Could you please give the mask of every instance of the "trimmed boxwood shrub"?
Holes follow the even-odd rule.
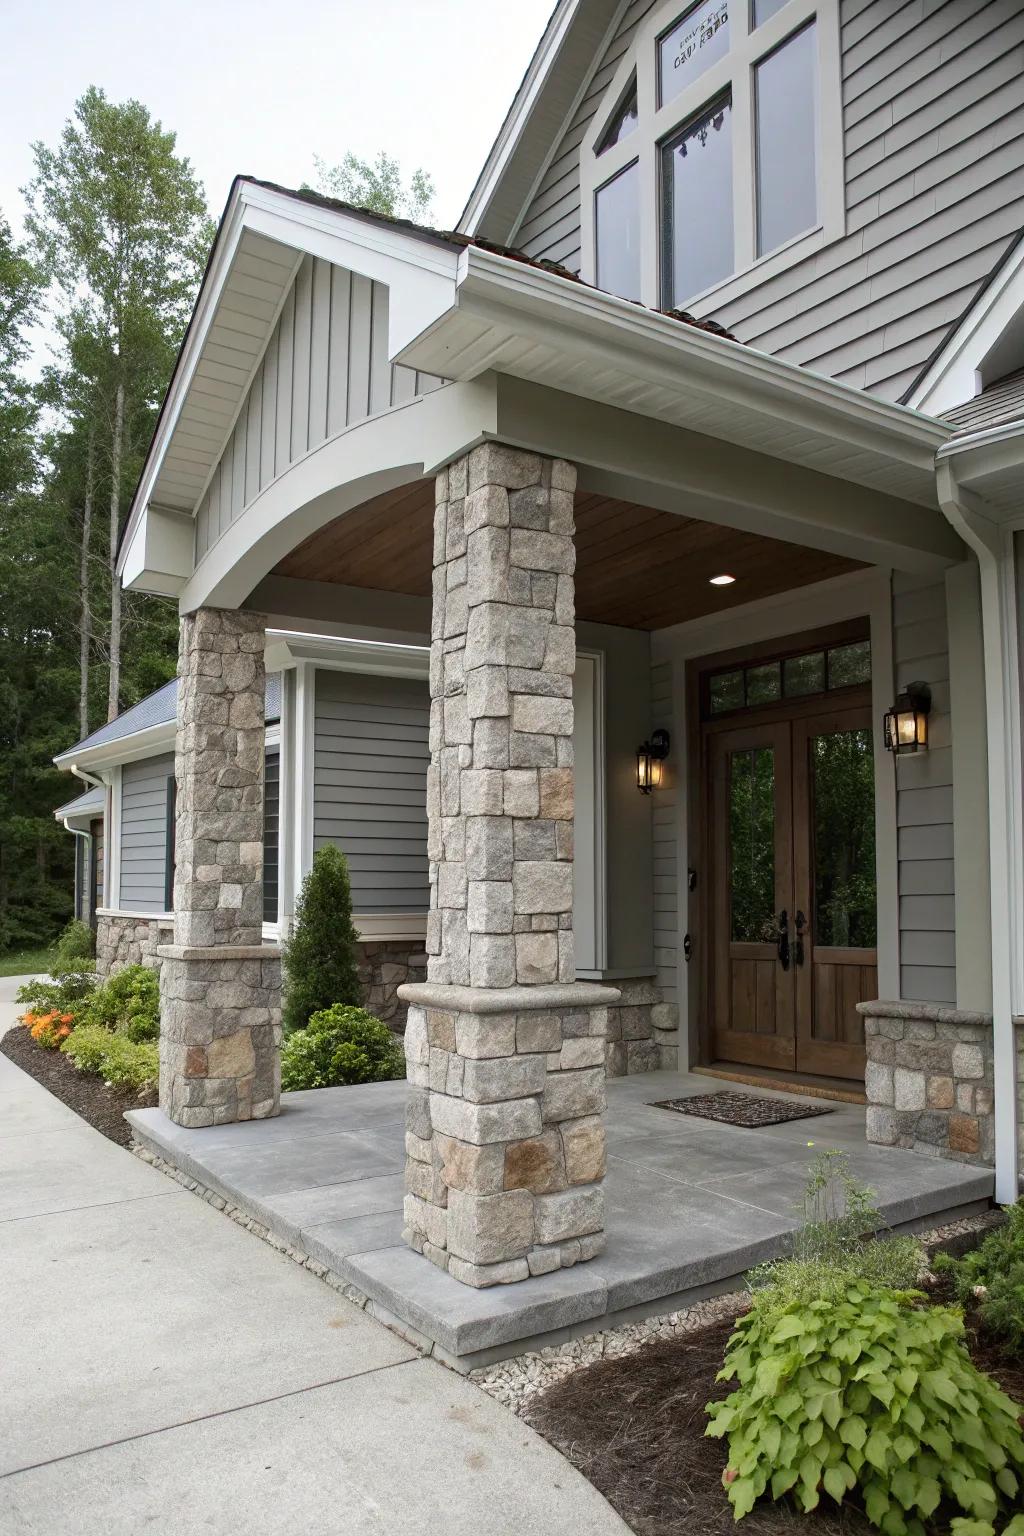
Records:
[[[296,910],[293,931],[283,953],[284,985],[282,1024],[286,1036],[307,1026],[313,1014],[339,1004],[357,1008],[363,1002],[357,962],[358,936],[352,920],[351,893],[347,862],[343,853],[331,843],[315,852],[312,867],[303,884]]]
[[[373,1082],[404,1077],[405,1065],[401,1047],[385,1024],[361,1008],[337,1004],[314,1013],[305,1028],[297,1030],[285,1038],[282,1050],[282,1090],[289,1091]]]

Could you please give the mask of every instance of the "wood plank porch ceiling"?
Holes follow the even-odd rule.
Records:
[[[858,562],[827,553],[582,491],[576,496],[577,614],[579,619],[649,630],[724,611],[751,601],[862,568]],[[433,481],[422,481],[381,495],[336,519],[301,544],[274,569],[277,575],[429,597],[431,589]],[[731,586],[711,587],[711,576],[729,572],[737,579]]]

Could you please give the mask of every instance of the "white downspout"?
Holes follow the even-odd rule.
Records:
[[[1013,1013],[1013,954],[1012,931],[1017,905],[1013,862],[1015,807],[1008,766],[1011,761],[1009,732],[1013,711],[1008,689],[1017,669],[1008,666],[1008,641],[1013,632],[1007,611],[1007,593],[1004,580],[1002,535],[999,526],[980,510],[975,498],[958,486],[950,462],[940,457],[937,461],[938,500],[946,517],[977,557],[980,570],[987,731],[991,914],[990,931],[992,982],[995,1149],[995,1194],[998,1202],[1009,1205],[1018,1199],[1017,1069]]]

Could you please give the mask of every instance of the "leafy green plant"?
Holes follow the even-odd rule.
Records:
[[[88,962],[89,969],[69,969],[58,974],[54,973],[51,979],[34,980],[23,985],[16,994],[16,1001],[32,1013],[67,1012],[79,1017],[87,1000],[96,987],[96,979],[92,969],[92,962]]]
[[[77,919],[73,919],[64,927],[52,951],[52,971],[54,975],[81,970],[95,970],[95,936],[87,924]],[[93,962],[84,965],[78,962]]]
[[[981,1323],[987,1331],[1003,1340],[1016,1355],[1024,1354],[1024,1204],[1019,1202],[1007,1208],[1005,1223],[987,1234],[979,1246],[958,1259],[944,1254],[935,1255],[934,1266],[937,1272],[945,1272],[951,1277],[958,1301],[976,1310]]]
[[[875,1205],[873,1192],[851,1174],[845,1154],[831,1150],[819,1155],[810,1166],[802,1203],[803,1223],[794,1240],[792,1256],[767,1263],[749,1272],[748,1283],[753,1291],[769,1293],[763,1304],[781,1311],[790,1301],[841,1300],[849,1284],[858,1278],[897,1290],[912,1289],[926,1268],[925,1251],[913,1237],[886,1234],[884,1219]]]
[[[961,1518],[956,1518],[951,1521],[951,1536],[997,1536],[996,1530],[991,1522]],[[1024,1514],[1018,1514],[1002,1529],[1001,1536],[1024,1536]]]
[[[385,1024],[360,1008],[337,1004],[313,1014],[306,1027],[286,1037],[282,1049],[282,1089],[288,1091],[372,1082],[404,1077],[404,1059],[400,1045]]]
[[[806,1513],[817,1507],[823,1491],[837,1502],[858,1488],[869,1520],[888,1536],[924,1536],[924,1523],[945,1500],[976,1521],[995,1521],[1003,1500],[1016,1501],[1024,1468],[1024,1440],[1018,1422],[1019,1408],[972,1364],[963,1343],[963,1318],[956,1309],[920,1306],[920,1292],[900,1292],[858,1280],[849,1284],[842,1300],[793,1301],[779,1311],[770,1292],[757,1296],[730,1339],[720,1380],[738,1379],[739,1386],[725,1400],[708,1405],[708,1435],[729,1438],[729,1462],[723,1481],[737,1520],[767,1491],[774,1500],[790,1492]]]
[[[149,1042],[137,1042],[97,1024],[83,1024],[74,1030],[61,1046],[61,1051],[70,1057],[79,1071],[95,1073],[111,1084],[140,1090],[156,1082],[159,1068],[157,1044]]]
[[[306,1027],[314,1013],[339,1004],[358,1008],[363,999],[357,964],[358,937],[352,919],[351,891],[346,857],[335,845],[327,844],[315,853],[311,870],[305,879],[297,906],[293,933],[284,950],[284,994],[281,1020],[286,1035]]]
[[[159,981],[156,971],[139,964],[127,966],[113,974],[92,994],[82,1015],[82,1023],[112,1030],[135,1042],[156,1041],[159,1037]]]

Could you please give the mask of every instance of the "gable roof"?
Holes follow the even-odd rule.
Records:
[[[1024,421],[1024,369],[1020,369],[993,383],[972,399],[944,413],[944,418],[960,432],[975,432],[1017,421]]]

